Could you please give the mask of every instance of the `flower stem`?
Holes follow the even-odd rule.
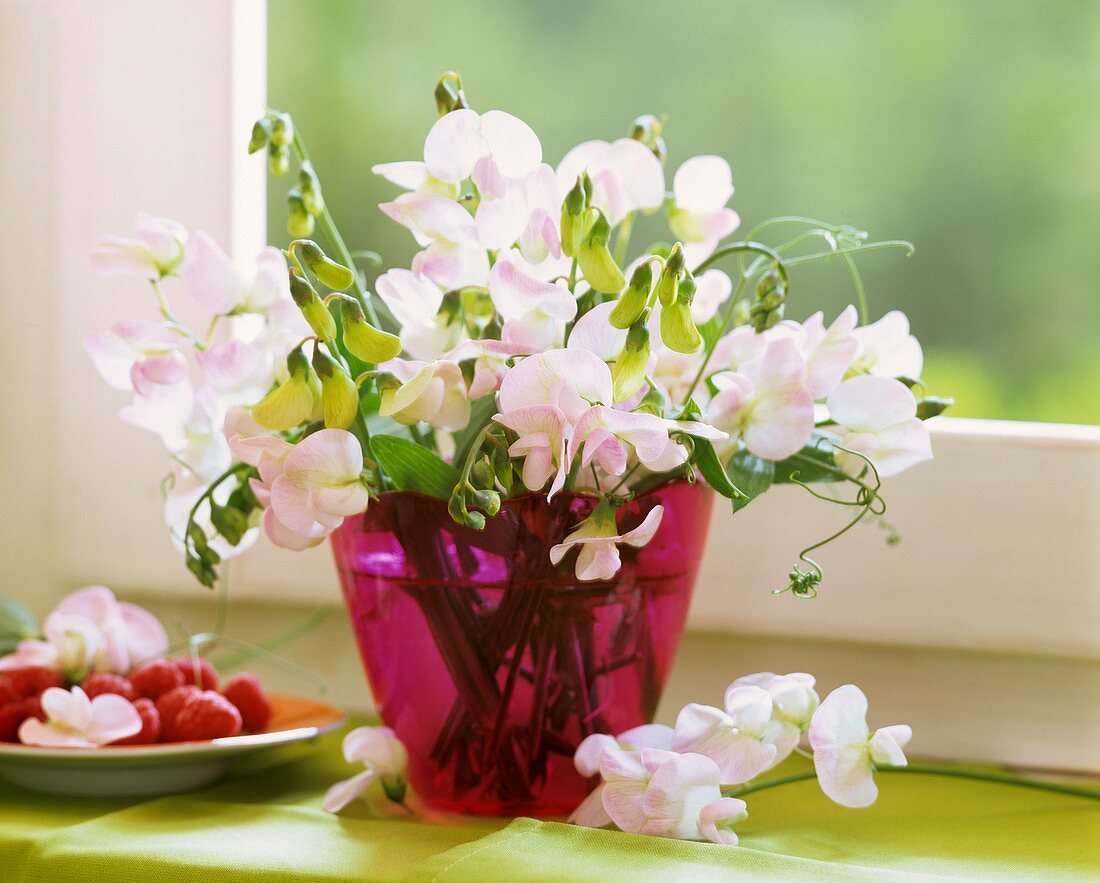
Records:
[[[994,783],[1045,791],[1096,800],[1100,800],[1100,789],[1090,788],[1032,779],[1017,775],[927,764],[910,764],[906,766],[878,766],[874,769],[879,773],[903,773],[923,775],[934,775]],[[805,771],[722,791],[725,796],[739,797],[782,785],[816,778],[816,771]]]

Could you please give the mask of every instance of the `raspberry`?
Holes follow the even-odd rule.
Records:
[[[6,706],[23,698],[7,678],[0,675],[0,707]]]
[[[163,742],[177,741],[174,734],[175,722],[178,713],[184,702],[191,694],[199,692],[198,688],[193,685],[181,685],[162,695],[156,702],[156,707],[160,720],[160,734]]]
[[[234,736],[240,733],[242,722],[240,713],[235,706],[224,697],[213,691],[200,691],[188,696],[177,714],[173,730],[175,738],[180,741],[191,741],[206,740]]]
[[[219,685],[219,679],[216,669],[208,660],[201,658],[196,661],[189,657],[173,661],[184,677],[184,683],[197,685],[203,690],[217,690]]]
[[[161,732],[160,717],[156,706],[153,701],[147,698],[139,698],[133,703],[141,718],[142,728],[137,734],[117,741],[110,744],[117,745],[134,745],[151,744],[157,742]]]
[[[40,701],[36,696],[19,700],[8,704],[0,708],[0,742],[18,742],[18,729],[23,721],[31,717],[36,717],[40,720],[45,720]]]
[[[260,680],[255,674],[242,673],[228,680],[223,690],[223,694],[240,712],[244,729],[258,732],[266,729],[270,721],[272,713],[272,705],[262,688]]]
[[[134,689],[138,695],[155,700],[159,699],[164,694],[184,684],[183,675],[175,664],[165,659],[158,659],[144,666],[131,674],[129,679]]]
[[[131,682],[125,678],[118,675],[102,672],[98,672],[88,675],[81,686],[90,699],[103,694],[117,694],[133,702],[138,697]]]
[[[10,684],[21,697],[27,698],[40,695],[45,689],[52,687],[65,687],[65,681],[61,674],[54,670],[42,667],[28,667],[24,668],[7,670],[5,674]]]

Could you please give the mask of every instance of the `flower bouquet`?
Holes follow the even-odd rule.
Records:
[[[490,813],[562,812],[577,806],[591,786],[571,760],[582,739],[650,722],[682,630],[714,499],[738,513],[774,484],[795,484],[851,513],[847,525],[828,539],[808,544],[779,591],[812,598],[823,576],[811,553],[869,514],[882,514],[880,480],[932,456],[925,420],[949,403],[924,394],[921,349],[900,312],[870,323],[856,258],[871,249],[910,248],[904,241],[873,242],[855,228],[792,216],[764,221],[737,239],[730,166],[718,156],[696,156],[678,166],[667,191],[662,121],[642,116],[624,139],[583,142],[551,167],[534,132],[514,115],[471,109],[457,74],[446,73],[434,92],[439,113],[424,142],[423,160],[377,164],[372,170],[402,191],[379,209],[411,232],[421,249],[408,267],[379,271],[377,254],[348,249],[332,217],[301,135],[288,115],[270,110],[255,125],[249,150],[265,154],[275,176],[297,171],[287,197],[289,246],[265,248],[245,272],[206,233],[140,214],[134,238],[106,238],[91,254],[94,269],[148,278],[159,305],[159,319],[132,319],[87,338],[87,349],[106,382],[133,395],[121,418],[159,434],[172,455],[165,516],[193,574],[213,586],[221,562],[251,545],[260,529],[278,546],[302,550],[331,537],[351,620],[382,716],[409,748],[411,784],[434,806]],[[819,311],[801,323],[784,318],[797,266],[832,259],[850,271],[858,301],[829,322]],[[164,282],[178,277],[185,295],[210,315],[207,329],[196,331],[176,318]],[[664,209],[671,240],[632,249],[635,222]]]

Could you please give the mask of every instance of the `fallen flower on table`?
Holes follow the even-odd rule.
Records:
[[[406,780],[405,775],[408,759],[406,748],[391,728],[366,726],[354,729],[345,736],[343,743],[343,753],[347,763],[363,763],[363,771],[330,787],[325,796],[323,806],[328,812],[337,813],[354,801],[363,800],[370,809],[381,814],[392,812],[396,805],[410,811],[406,804]]]

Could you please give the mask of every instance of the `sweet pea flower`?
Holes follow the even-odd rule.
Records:
[[[885,377],[862,375],[845,380],[827,398],[828,415],[843,429],[840,439],[841,446],[864,455],[873,462],[881,478],[894,475],[920,462],[931,459],[931,442],[927,427],[916,415],[916,401],[910,390],[899,381]],[[850,475],[858,475],[865,467],[863,459],[838,449],[836,456],[837,463]]]
[[[509,446],[508,452],[511,457],[522,458],[521,480],[530,491],[539,491],[554,476],[547,498],[557,493],[564,485],[569,462],[567,454],[567,437],[569,426],[565,413],[554,404],[519,406],[507,412],[494,415],[494,421],[516,432],[519,438]]]
[[[793,340],[804,358],[807,368],[807,386],[815,400],[824,398],[835,389],[851,365],[859,348],[854,332],[858,316],[854,306],[849,305],[827,329],[824,325],[823,315],[820,311],[812,315],[802,324],[790,321],[783,321],[764,334],[769,339],[788,337]]]
[[[760,356],[749,361],[737,371],[721,372],[712,376],[710,380],[718,391],[707,405],[708,422],[742,441],[750,452],[765,459],[780,460],[797,452],[808,440],[814,428],[813,397],[806,385],[806,365],[791,340],[780,339],[769,342]]]
[[[424,146],[424,158],[427,171],[438,181],[455,184],[472,177],[481,192],[500,197],[509,182],[524,178],[538,169],[542,160],[542,148],[537,136],[525,122],[505,112],[493,110],[480,114],[470,109],[465,108],[452,111],[439,118],[427,135]]]
[[[913,734],[908,725],[893,725],[871,732],[866,721],[868,705],[866,697],[858,687],[848,684],[838,688],[828,695],[814,714],[809,729],[809,740],[814,752],[814,765],[821,788],[829,798],[840,805],[853,808],[863,808],[875,802],[878,791],[873,774],[876,765],[903,766],[907,764],[903,749]]]
[[[580,548],[575,567],[576,578],[583,581],[612,579],[622,565],[617,544],[624,544],[637,548],[645,546],[655,535],[663,517],[664,508],[660,505],[653,507],[635,528],[620,534],[616,522],[614,509],[605,501],[601,501],[585,519],[559,544],[553,546],[550,551],[550,561],[557,566],[574,547]]]
[[[694,703],[685,706],[678,715],[672,747],[674,751],[704,754],[715,762],[720,770],[723,784],[742,784],[774,765],[779,751],[777,743],[786,738],[785,728],[773,719],[773,700],[768,692],[754,685],[729,688],[725,698],[725,710]],[[788,754],[793,745],[786,748]]]
[[[135,219],[135,237],[108,236],[99,241],[89,254],[89,262],[93,271],[99,275],[124,275],[156,280],[174,273],[183,260],[188,234],[183,226],[174,221],[139,212]]]
[[[119,409],[118,415],[121,420],[134,426],[152,432],[158,436],[169,451],[177,453],[188,447],[188,424],[194,416],[197,402],[195,386],[189,378],[185,378],[174,384],[157,384],[146,387],[143,393],[135,393],[131,403]]]
[[[575,317],[577,310],[577,300],[565,286],[538,280],[526,272],[517,253],[503,252],[489,274],[488,285],[491,300],[498,314],[504,321],[500,338],[507,343],[530,352],[537,352],[559,346],[564,335],[565,325]]]
[[[111,694],[101,694],[90,700],[81,687],[73,686],[70,691],[55,687],[44,690],[41,699],[43,712],[48,716],[45,723],[33,717],[24,720],[19,729],[19,740],[24,744],[56,748],[96,748],[134,735],[142,729],[141,717],[134,705],[122,696]]]
[[[63,673],[68,680],[80,681],[91,670],[93,662],[103,643],[103,638],[97,625],[84,617],[61,614],[54,611],[48,615],[43,625],[43,639],[26,639],[19,642],[14,652],[0,658],[0,671],[32,667],[48,668]]]
[[[468,386],[467,397],[471,401],[498,390],[509,369],[508,361],[515,356],[530,353],[532,349],[522,344],[489,339],[463,341],[443,356],[446,361],[458,363],[470,360],[474,361],[473,376]]]
[[[510,184],[498,198],[483,198],[476,212],[475,219],[481,244],[487,249],[498,251],[517,245],[524,259],[536,264],[551,256],[558,259],[561,255],[560,235],[558,229],[560,205],[554,171],[550,166],[543,164],[521,180]]]
[[[763,672],[736,679],[727,690],[727,698],[730,692],[740,687],[753,686],[761,688],[768,692],[773,701],[772,715],[774,720],[795,728],[800,732],[806,730],[814,712],[820,704],[819,695],[814,691],[815,677],[809,674],[799,672],[782,675],[769,672]],[[778,752],[784,756],[778,758],[776,764],[790,752],[784,753],[781,746]]]
[[[353,801],[363,797],[373,786],[386,796],[399,795],[396,802],[401,802],[405,788],[404,778],[408,761],[407,751],[392,729],[385,727],[359,727],[349,732],[343,740],[343,753],[347,763],[363,763],[364,771],[329,788],[323,802],[324,809],[331,813],[337,813]]]
[[[730,166],[724,158],[712,155],[703,155],[688,159],[678,169],[673,178],[673,205],[669,214],[669,225],[673,234],[682,241],[686,260],[692,268],[712,253],[719,240],[734,231],[740,224],[739,214],[725,206],[734,191]]]
[[[716,315],[719,307],[729,299],[733,286],[732,281],[727,274],[717,269],[709,269],[695,277],[696,285],[696,292],[690,308],[693,321],[698,325],[704,324]]]
[[[468,285],[484,285],[489,271],[488,255],[478,241],[476,225],[472,216],[458,203],[446,198],[406,194],[391,202],[379,204],[379,208],[389,217],[411,231],[417,241],[425,249],[414,256],[411,270],[417,275],[428,279],[447,290],[452,290]]]
[[[143,394],[149,394],[156,385],[175,385],[185,378],[188,372],[187,359],[180,350],[181,336],[164,323],[143,319],[131,319],[115,324],[105,332],[90,332],[83,338],[83,344],[96,369],[109,386],[121,390],[137,390]]]
[[[213,345],[204,351],[196,354],[196,361],[201,372],[202,384],[198,391],[198,396],[209,413],[220,412],[235,406],[251,406],[261,399],[271,387],[275,379],[274,362],[271,352],[260,342],[231,339]]]
[[[470,418],[470,405],[462,372],[457,364],[448,360],[422,361],[397,358],[379,365],[379,370],[396,378],[398,386],[381,384],[379,414],[406,425],[425,422],[438,429],[457,431],[465,427]]]
[[[581,349],[566,348],[550,350],[525,358],[506,374],[498,394],[499,410],[506,415],[512,411],[533,405],[553,405],[561,409],[570,425],[575,423],[587,408],[595,404],[609,405],[612,400],[612,376],[607,364],[594,353]]]
[[[441,181],[433,176],[424,162],[412,161],[400,161],[373,165],[371,171],[389,181],[419,196],[435,196],[456,200],[460,194],[459,183]]]
[[[190,296],[199,304],[214,313],[265,312],[276,300],[290,300],[289,281],[286,259],[280,249],[269,246],[261,250],[256,258],[256,269],[249,283],[240,272],[228,254],[205,232],[197,231],[189,238],[181,275]]]
[[[923,366],[923,353],[920,343],[910,332],[909,320],[905,314],[899,311],[890,311],[875,323],[854,329],[852,333],[859,345],[859,349],[849,369],[852,373],[866,373],[887,377],[920,378]]]
[[[434,360],[457,343],[462,328],[440,312],[443,301],[443,290],[431,280],[404,269],[392,269],[378,277],[375,283],[377,293],[401,326],[400,337],[404,350],[416,359]]]
[[[270,494],[271,509],[279,523],[300,536],[312,538],[322,531],[326,535],[341,525],[345,517],[358,514],[366,510],[370,495],[362,477],[363,465],[362,449],[357,438],[348,431],[336,429],[323,429],[307,437],[294,446],[282,462],[282,473],[271,483]]]
[[[622,830],[631,833],[694,840],[706,840],[727,845],[736,845],[737,838],[731,827],[747,817],[746,804],[736,798],[722,798],[720,774],[717,765],[707,757],[696,754],[678,754],[657,749],[645,749],[637,755],[605,753],[601,763],[601,773],[605,781],[601,796],[607,816]]]
[[[652,151],[635,139],[623,138],[610,143],[598,140],[584,142],[571,149],[562,159],[556,170],[558,191],[561,199],[572,189],[581,173],[587,171],[593,183],[592,204],[602,210],[612,226],[618,224],[629,214],[635,211],[653,211],[661,206],[665,195],[664,174],[660,162]]]
[[[599,772],[602,755],[607,751],[638,752],[646,748],[671,749],[674,731],[670,726],[659,724],[647,724],[632,728],[613,737],[607,734],[591,734],[581,741],[574,755],[574,764],[579,773],[587,777],[595,775]]]

